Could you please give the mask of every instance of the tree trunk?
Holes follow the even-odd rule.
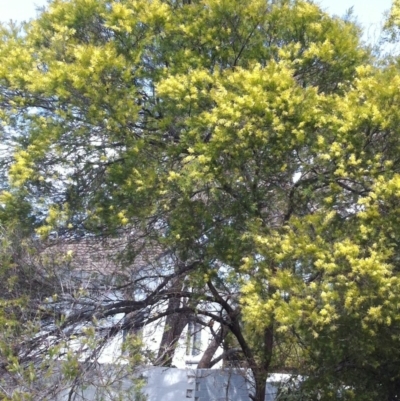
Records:
[[[268,377],[272,356],[274,335],[273,330],[273,326],[272,324],[265,328],[263,336],[263,351],[261,355],[261,363],[259,366],[252,370],[254,376],[255,384],[255,394],[250,397],[254,401],[265,401],[266,381]]]
[[[257,372],[253,372],[254,376],[255,384],[255,393],[254,395],[250,395],[250,398],[254,401],[265,401],[266,384],[267,376],[268,378],[268,374],[265,370],[261,370]]]
[[[184,314],[172,313],[172,311],[180,307],[181,300],[178,298],[170,298],[168,304],[167,311],[171,311],[171,314],[167,315],[165,325],[161,342],[158,353],[157,359],[155,364],[160,366],[171,367],[172,362],[175,352],[176,346],[185,326],[187,325],[188,321],[188,316]]]
[[[212,366],[212,359],[215,353],[228,333],[228,329],[226,326],[222,325],[221,326],[212,340],[208,346],[201,359],[197,367],[199,369],[210,369]]]

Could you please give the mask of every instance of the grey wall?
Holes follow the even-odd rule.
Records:
[[[143,368],[134,375],[142,379],[143,385],[139,393],[136,389],[131,374],[113,381],[110,364],[108,369],[104,369],[102,374],[93,379],[92,383],[79,390],[71,399],[71,401],[114,401],[119,400],[130,401],[249,401],[249,384],[243,373],[236,371],[209,369],[185,369],[154,367]],[[274,401],[276,396],[277,388],[267,382],[266,396],[265,401]],[[69,399],[70,389],[66,389],[52,399],[59,401],[65,401]],[[146,397],[141,396],[140,393]]]
[[[143,373],[148,377],[148,382],[142,391],[148,395],[148,401],[207,401],[250,401],[248,395],[249,391],[244,377],[238,373],[227,371],[202,369],[198,370],[167,369],[157,367]]]

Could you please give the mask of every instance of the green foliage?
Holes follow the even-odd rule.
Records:
[[[359,29],[350,22],[332,18],[308,1],[222,0],[165,1],[54,0],[43,13],[20,32],[3,26],[0,47],[0,88],[2,132],[13,158],[6,161],[10,180],[1,196],[0,218],[5,222],[21,220],[43,238],[53,235],[116,237],[131,231],[140,232],[178,254],[181,261],[200,261],[188,276],[188,283],[199,291],[213,281],[216,288],[241,288],[237,302],[240,326],[249,349],[244,351],[253,372],[293,369],[308,377],[301,388],[320,399],[394,400],[399,394],[400,380],[398,373],[400,283],[399,278],[399,203],[400,189],[399,92],[400,79],[398,63],[389,61],[381,69],[359,42]],[[398,27],[396,1],[386,29]],[[265,333],[274,333],[271,350]],[[77,366],[70,365],[66,374],[72,377]],[[13,317],[0,315],[13,327]],[[19,297],[1,302],[20,302]]]

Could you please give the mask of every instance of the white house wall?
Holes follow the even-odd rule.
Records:
[[[174,367],[182,369],[189,368],[196,368],[213,337],[208,327],[204,327],[201,331],[201,339],[198,347],[200,351],[198,355],[187,355],[188,327],[187,324],[181,335],[177,345],[172,363]],[[165,320],[152,323],[144,327],[141,334],[143,343],[144,354],[149,353],[156,355],[160,346],[164,328]],[[107,364],[108,363],[117,363],[121,360],[121,356],[123,340],[122,333],[111,340],[102,352],[98,360],[99,363]],[[221,346],[212,358],[216,358],[223,353]],[[222,367],[222,360],[212,368],[219,369]],[[118,321],[122,321],[123,315],[117,315],[114,319]],[[216,323],[214,331],[218,331],[218,326]],[[79,349],[78,343],[75,348]]]

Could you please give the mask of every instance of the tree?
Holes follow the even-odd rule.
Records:
[[[0,86],[4,139],[12,159],[3,161],[9,172],[9,185],[3,192],[1,218],[6,226],[17,220],[27,236],[35,232],[46,245],[56,236],[61,242],[94,239],[108,241],[122,240],[126,243],[112,254],[118,268],[106,277],[108,290],[119,294],[113,302],[105,303],[98,294],[104,282],[76,297],[70,317],[60,313],[62,332],[85,323],[103,343],[123,329],[135,328],[168,316],[169,322],[158,360],[170,364],[174,342],[188,318],[206,326],[210,318],[222,325],[215,338],[240,350],[241,364],[252,371],[255,385],[252,400],[264,400],[266,377],[275,369],[295,371],[304,375],[303,392],[324,399],[394,399],[398,396],[398,306],[399,294],[397,227],[398,181],[398,62],[376,60],[359,42],[360,31],[352,22],[330,17],[310,2],[251,0],[155,1],[56,0],[34,21],[19,30],[3,27],[0,49]],[[148,318],[127,319],[106,329],[92,321],[132,312],[148,311]],[[56,308],[65,307],[67,295],[62,289],[53,302]],[[145,264],[138,263],[149,250],[156,250]],[[22,358],[20,349],[12,357]]]

